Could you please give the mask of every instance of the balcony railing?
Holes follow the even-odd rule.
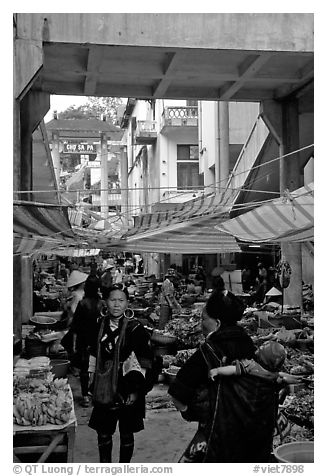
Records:
[[[157,125],[156,121],[144,120],[138,120],[135,135],[135,139],[137,144],[151,144],[155,142],[157,138]]]
[[[163,132],[172,128],[179,127],[198,127],[198,107],[192,106],[187,106],[183,107],[179,107],[166,107],[163,112],[162,116],[161,127],[161,131]]]

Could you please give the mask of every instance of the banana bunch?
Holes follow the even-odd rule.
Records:
[[[55,395],[55,393],[51,394],[49,400],[47,404],[47,409],[49,422],[55,424],[61,424],[65,423],[69,421],[72,409],[73,408],[71,396],[63,390],[59,390]]]
[[[73,407],[73,399],[67,379],[59,379],[49,382],[42,380],[33,379],[33,384],[25,390],[21,391],[17,394],[14,394],[13,415],[13,420],[15,424],[26,426],[40,426],[48,423],[61,425],[69,421]]]
[[[47,423],[47,415],[42,407],[42,402],[36,398],[33,394],[27,393],[22,393],[14,399],[13,410],[14,423],[25,426],[41,426]]]
[[[69,391],[68,379],[66,378],[57,378],[53,380],[52,384],[52,388],[54,392],[61,390]]]

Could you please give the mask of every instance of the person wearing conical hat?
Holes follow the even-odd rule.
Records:
[[[74,314],[78,304],[84,297],[84,288],[85,282],[88,277],[88,275],[84,273],[77,270],[73,270],[69,276],[67,282],[67,287],[69,292],[69,296],[66,303],[63,315],[65,315],[67,321],[66,325],[69,330],[62,340],[61,343],[64,347],[67,352],[70,358],[73,354],[73,335],[70,328],[72,323]]]
[[[77,270],[73,270],[69,277],[67,281],[67,289],[71,292],[71,296],[69,306],[69,308],[73,316],[76,309],[78,303],[84,296],[84,285],[88,275],[84,273]]]

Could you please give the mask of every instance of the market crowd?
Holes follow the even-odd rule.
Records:
[[[203,302],[200,322],[203,340],[180,369],[167,391],[184,420],[198,422],[198,428],[179,462],[270,462],[273,438],[277,422],[280,390],[293,379],[282,370],[286,355],[285,348],[279,343],[271,341],[257,348],[245,329],[237,323],[242,319],[245,306],[242,300],[226,289],[219,268],[215,268],[210,275],[211,288]],[[93,406],[88,427],[96,431],[100,463],[112,462],[113,435],[118,427],[120,437],[119,462],[130,462],[134,449],[134,434],[144,429],[146,395],[154,387],[163,361],[155,355],[150,329],[135,318],[130,300],[135,290],[135,273],[107,261],[101,268],[91,259],[90,273],[60,265],[56,275],[65,282],[68,290],[62,316],[68,330],[61,342],[67,353],[71,364],[71,371],[80,377],[81,406]],[[204,270],[200,267],[184,279],[174,264],[166,273],[160,286],[154,274],[148,277],[153,294],[159,300],[155,315],[155,325],[160,332],[182,309],[181,290],[185,299],[193,299],[204,294],[208,283]],[[248,267],[242,271],[242,288],[251,295],[255,283],[254,299],[264,299],[269,285],[275,284],[263,264],[259,262],[257,278],[253,281]],[[39,290],[51,283],[40,274],[35,281]],[[144,271],[139,259],[137,272]]]

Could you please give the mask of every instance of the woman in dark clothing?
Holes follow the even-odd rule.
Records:
[[[243,328],[237,325],[237,321],[241,319],[243,312],[243,304],[231,293],[223,290],[214,292],[208,300],[203,312],[202,321],[203,332],[206,336],[206,342],[214,352],[216,356],[215,363],[210,361],[200,349],[193,354],[177,374],[176,378],[169,388],[169,392],[176,406],[188,420],[189,407],[198,387],[203,384],[210,386],[209,415],[205,421],[200,423],[199,427],[205,436],[206,446],[201,462],[223,462],[227,463],[256,462],[268,462],[271,454],[273,436],[278,406],[278,395],[275,384],[251,375],[245,375],[241,377],[228,377],[220,376],[213,382],[209,382],[208,375],[210,368],[217,366],[217,360],[223,365],[227,365],[236,360],[254,358],[255,352],[254,344]]]
[[[94,407],[90,420],[89,426],[97,431],[100,462],[111,462],[112,446],[112,438],[118,422],[120,435],[120,457],[119,462],[130,462],[134,448],[134,433],[144,430],[146,384],[145,375],[147,370],[151,368],[152,362],[152,349],[150,343],[150,336],[140,322],[132,317],[125,317],[129,313],[128,306],[128,291],[118,284],[112,286],[108,291],[108,296],[106,300],[107,311],[99,322],[99,332],[96,345],[92,348],[89,368],[89,372],[95,372],[94,379],[94,391],[93,395]],[[112,369],[109,377],[110,387],[107,391],[109,402],[105,403],[99,403],[97,384],[102,368]],[[109,401],[109,393],[111,397]]]
[[[84,298],[78,304],[74,314],[71,329],[73,337],[73,354],[74,358],[73,365],[80,368],[80,378],[82,398],[82,406],[88,407],[91,402],[88,395],[89,389],[89,375],[88,371],[89,359],[89,343],[96,341],[97,331],[97,321],[100,316],[101,302],[101,298],[99,294],[100,284],[100,280],[95,276],[90,275],[86,280],[84,290]]]

